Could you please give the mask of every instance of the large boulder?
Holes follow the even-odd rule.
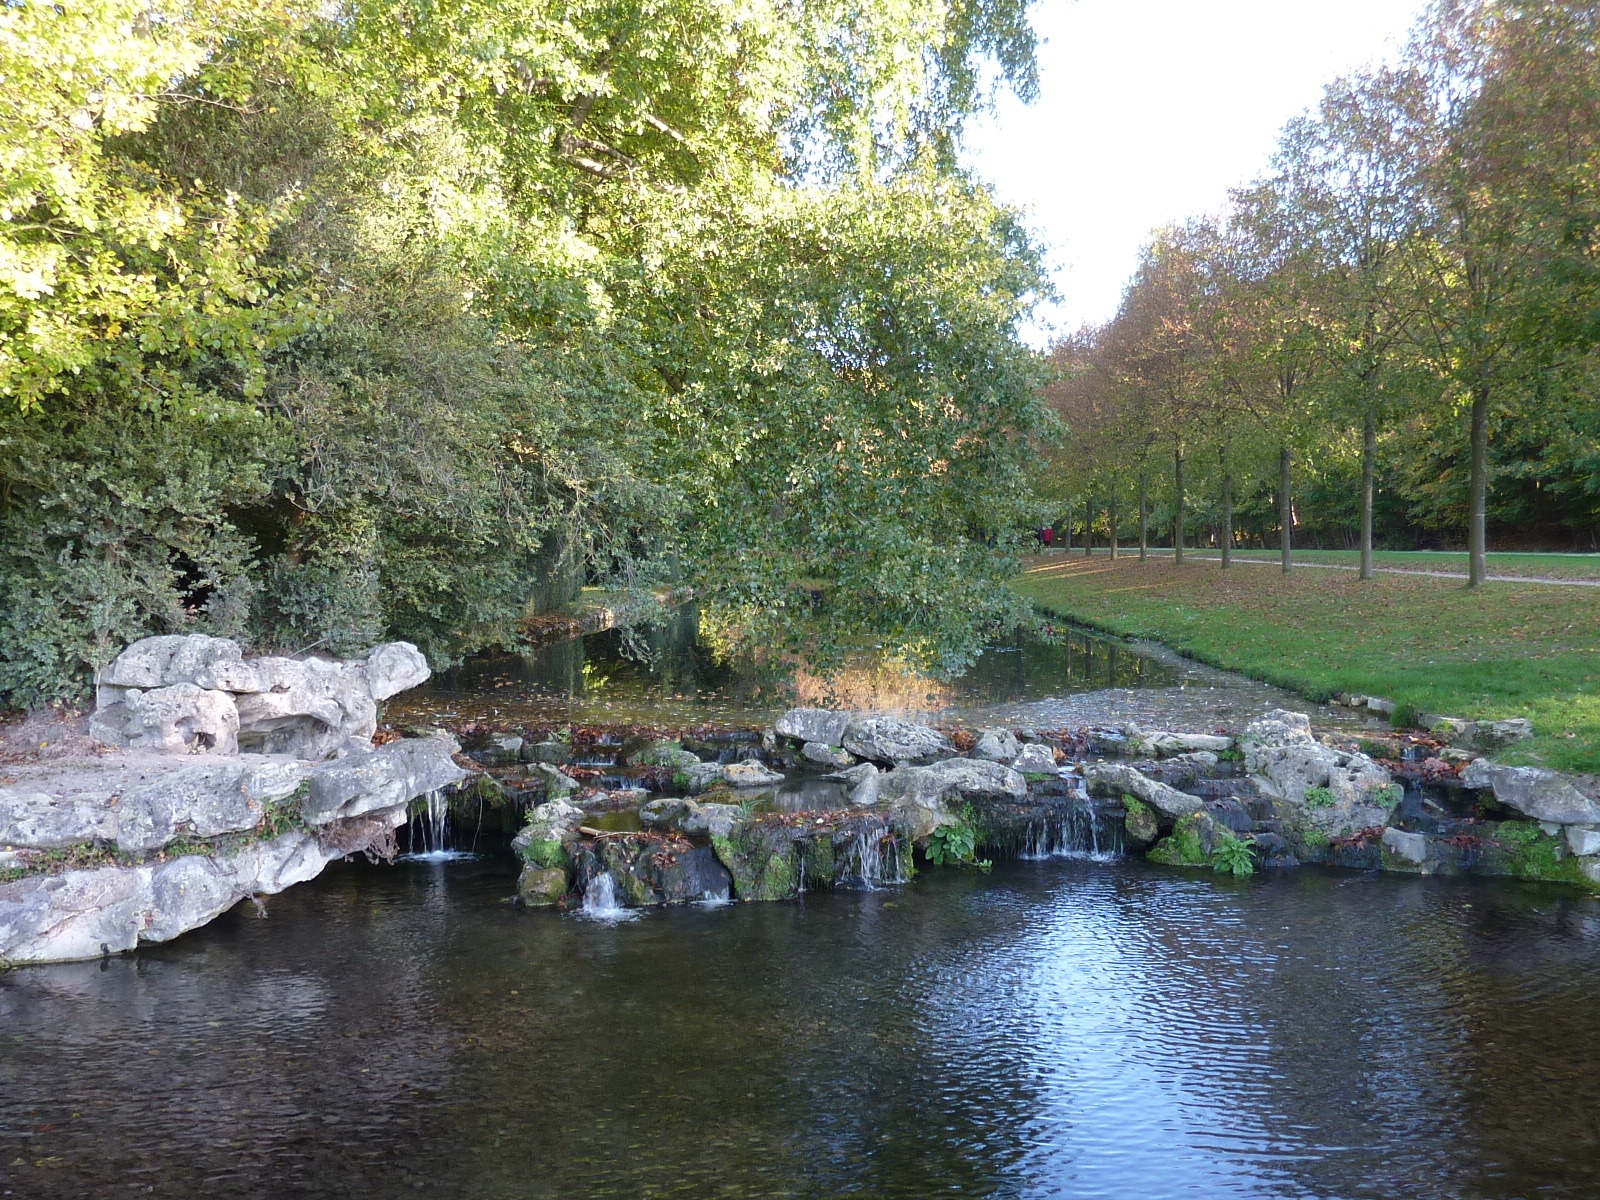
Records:
[[[862,759],[895,766],[922,765],[954,757],[957,752],[949,740],[943,735],[929,727],[890,717],[875,717],[853,722],[845,732],[842,743],[844,748]]]
[[[909,804],[941,812],[964,801],[1019,802],[1027,798],[1027,782],[1021,774],[1001,764],[975,759],[947,759],[928,766],[902,766],[881,777],[878,784],[878,802],[897,807]]]
[[[428,678],[427,662],[415,645],[399,642],[378,646],[360,661],[271,657],[245,659],[234,641],[200,635],[145,638],[128,647],[100,674],[90,734],[110,745],[167,753],[231,754],[239,751],[286,755],[314,762],[344,752],[369,748],[376,727],[377,703]]]
[[[1297,742],[1279,746],[1252,745],[1248,751],[1256,782],[1265,794],[1283,799],[1300,811],[1306,821],[1328,835],[1340,836],[1387,825],[1392,812],[1401,798],[1399,786],[1393,785],[1389,771],[1364,754],[1343,751],[1317,743]]]
[[[802,743],[810,742],[833,747],[839,747],[852,719],[849,713],[817,708],[796,708],[784,713],[777,721],[774,727],[777,734]]]
[[[1562,824],[1588,825],[1600,824],[1600,801],[1580,790],[1573,781],[1557,772],[1543,768],[1494,764],[1480,758],[1468,765],[1461,775],[1461,783],[1468,788],[1492,790],[1495,799],[1506,806],[1534,820]]]
[[[1087,790],[1093,795],[1114,797],[1130,795],[1156,811],[1169,822],[1194,813],[1204,807],[1200,799],[1161,782],[1151,779],[1133,767],[1124,763],[1101,762],[1084,764],[1083,774]]]
[[[689,836],[712,837],[729,837],[746,817],[744,810],[737,805],[717,803],[702,803],[688,799],[663,798],[646,803],[640,810],[641,823],[647,828],[667,829]]]

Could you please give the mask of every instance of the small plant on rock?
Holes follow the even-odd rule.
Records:
[[[988,871],[993,867],[990,860],[978,860],[975,854],[978,836],[970,805],[962,809],[959,822],[952,824],[941,825],[929,836],[925,853],[928,861],[937,865],[971,866],[983,871]]]
[[[1323,786],[1314,786],[1306,789],[1304,796],[1304,802],[1307,808],[1312,809],[1330,808],[1336,803],[1337,798],[1330,788]]]
[[[1239,877],[1253,875],[1256,869],[1252,849],[1252,842],[1237,837],[1229,836],[1219,843],[1211,853],[1211,864],[1214,871]]]

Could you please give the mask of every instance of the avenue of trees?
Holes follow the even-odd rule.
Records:
[[[581,578],[619,588],[690,582],[723,622],[784,646],[812,636],[818,596],[837,629],[870,620],[877,643],[929,667],[958,665],[992,626],[1015,615],[1008,539],[1028,514],[1027,468],[1052,425],[1039,362],[1015,333],[1042,285],[1037,254],[1013,216],[955,165],[956,137],[993,77],[1026,94],[1035,84],[1025,0],[11,0],[0,4],[0,708],[80,696],[94,669],[131,638],[190,629],[240,637],[261,648],[353,650],[390,636],[416,640],[438,662],[514,636],[526,609]]]
[[[1317,109],[1286,127],[1269,174],[1234,193],[1227,213],[1161,229],[1146,248],[1116,317],[1055,347],[1056,380],[1047,391],[1072,433],[1053,463],[1051,512],[1098,537],[1145,542],[1147,523],[1163,543],[1220,547],[1225,561],[1239,540],[1279,547],[1288,570],[1292,542],[1361,548],[1363,575],[1371,574],[1371,546],[1467,546],[1473,586],[1484,579],[1487,537],[1530,548],[1600,548],[1600,30],[1600,6],[1568,0],[1440,0],[1425,17],[1400,61],[1335,82]]]

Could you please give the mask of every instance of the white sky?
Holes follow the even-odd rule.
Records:
[[[1266,170],[1279,130],[1289,119],[1315,104],[1325,83],[1357,66],[1395,55],[1424,0],[1038,0],[1032,19],[1040,38],[1040,97],[1029,107],[1005,94],[994,113],[971,123],[966,158],[1008,203],[1021,207],[1049,255],[1061,301],[1042,311],[1029,340],[1043,345],[1053,334],[1111,317],[1150,230],[1164,223],[1222,209],[1228,190]]]

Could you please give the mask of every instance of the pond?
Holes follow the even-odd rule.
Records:
[[[746,728],[766,724],[795,703],[918,714],[927,719],[977,724],[1001,723],[1050,729],[1136,721],[1144,727],[1200,731],[1224,724],[1242,724],[1276,706],[1311,712],[1319,728],[1361,724],[1351,710],[1310,704],[1302,697],[1193,662],[1153,644],[1132,643],[1067,626],[1015,636],[986,650],[960,678],[942,681],[907,675],[891,668],[855,666],[830,679],[814,678],[802,668],[785,675],[759,668],[747,658],[720,658],[700,637],[695,610],[689,605],[660,623],[538,645],[525,654],[483,654],[392,702],[385,716],[396,724],[486,722],[512,725],[623,724],[666,728],[716,726]]]
[[[0,975],[0,1194],[35,1199],[137,1195],[259,1197],[935,1197],[1593,1197],[1600,1163],[1600,1026],[1592,1016],[1600,975],[1600,904],[1573,892],[1517,883],[1303,871],[1239,881],[1130,863],[1002,862],[991,874],[929,869],[911,887],[812,894],[797,902],[658,911],[616,926],[507,905],[515,870],[507,854],[440,866],[343,864],[255,910],[246,905],[174,943],[98,963],[19,969]]]

